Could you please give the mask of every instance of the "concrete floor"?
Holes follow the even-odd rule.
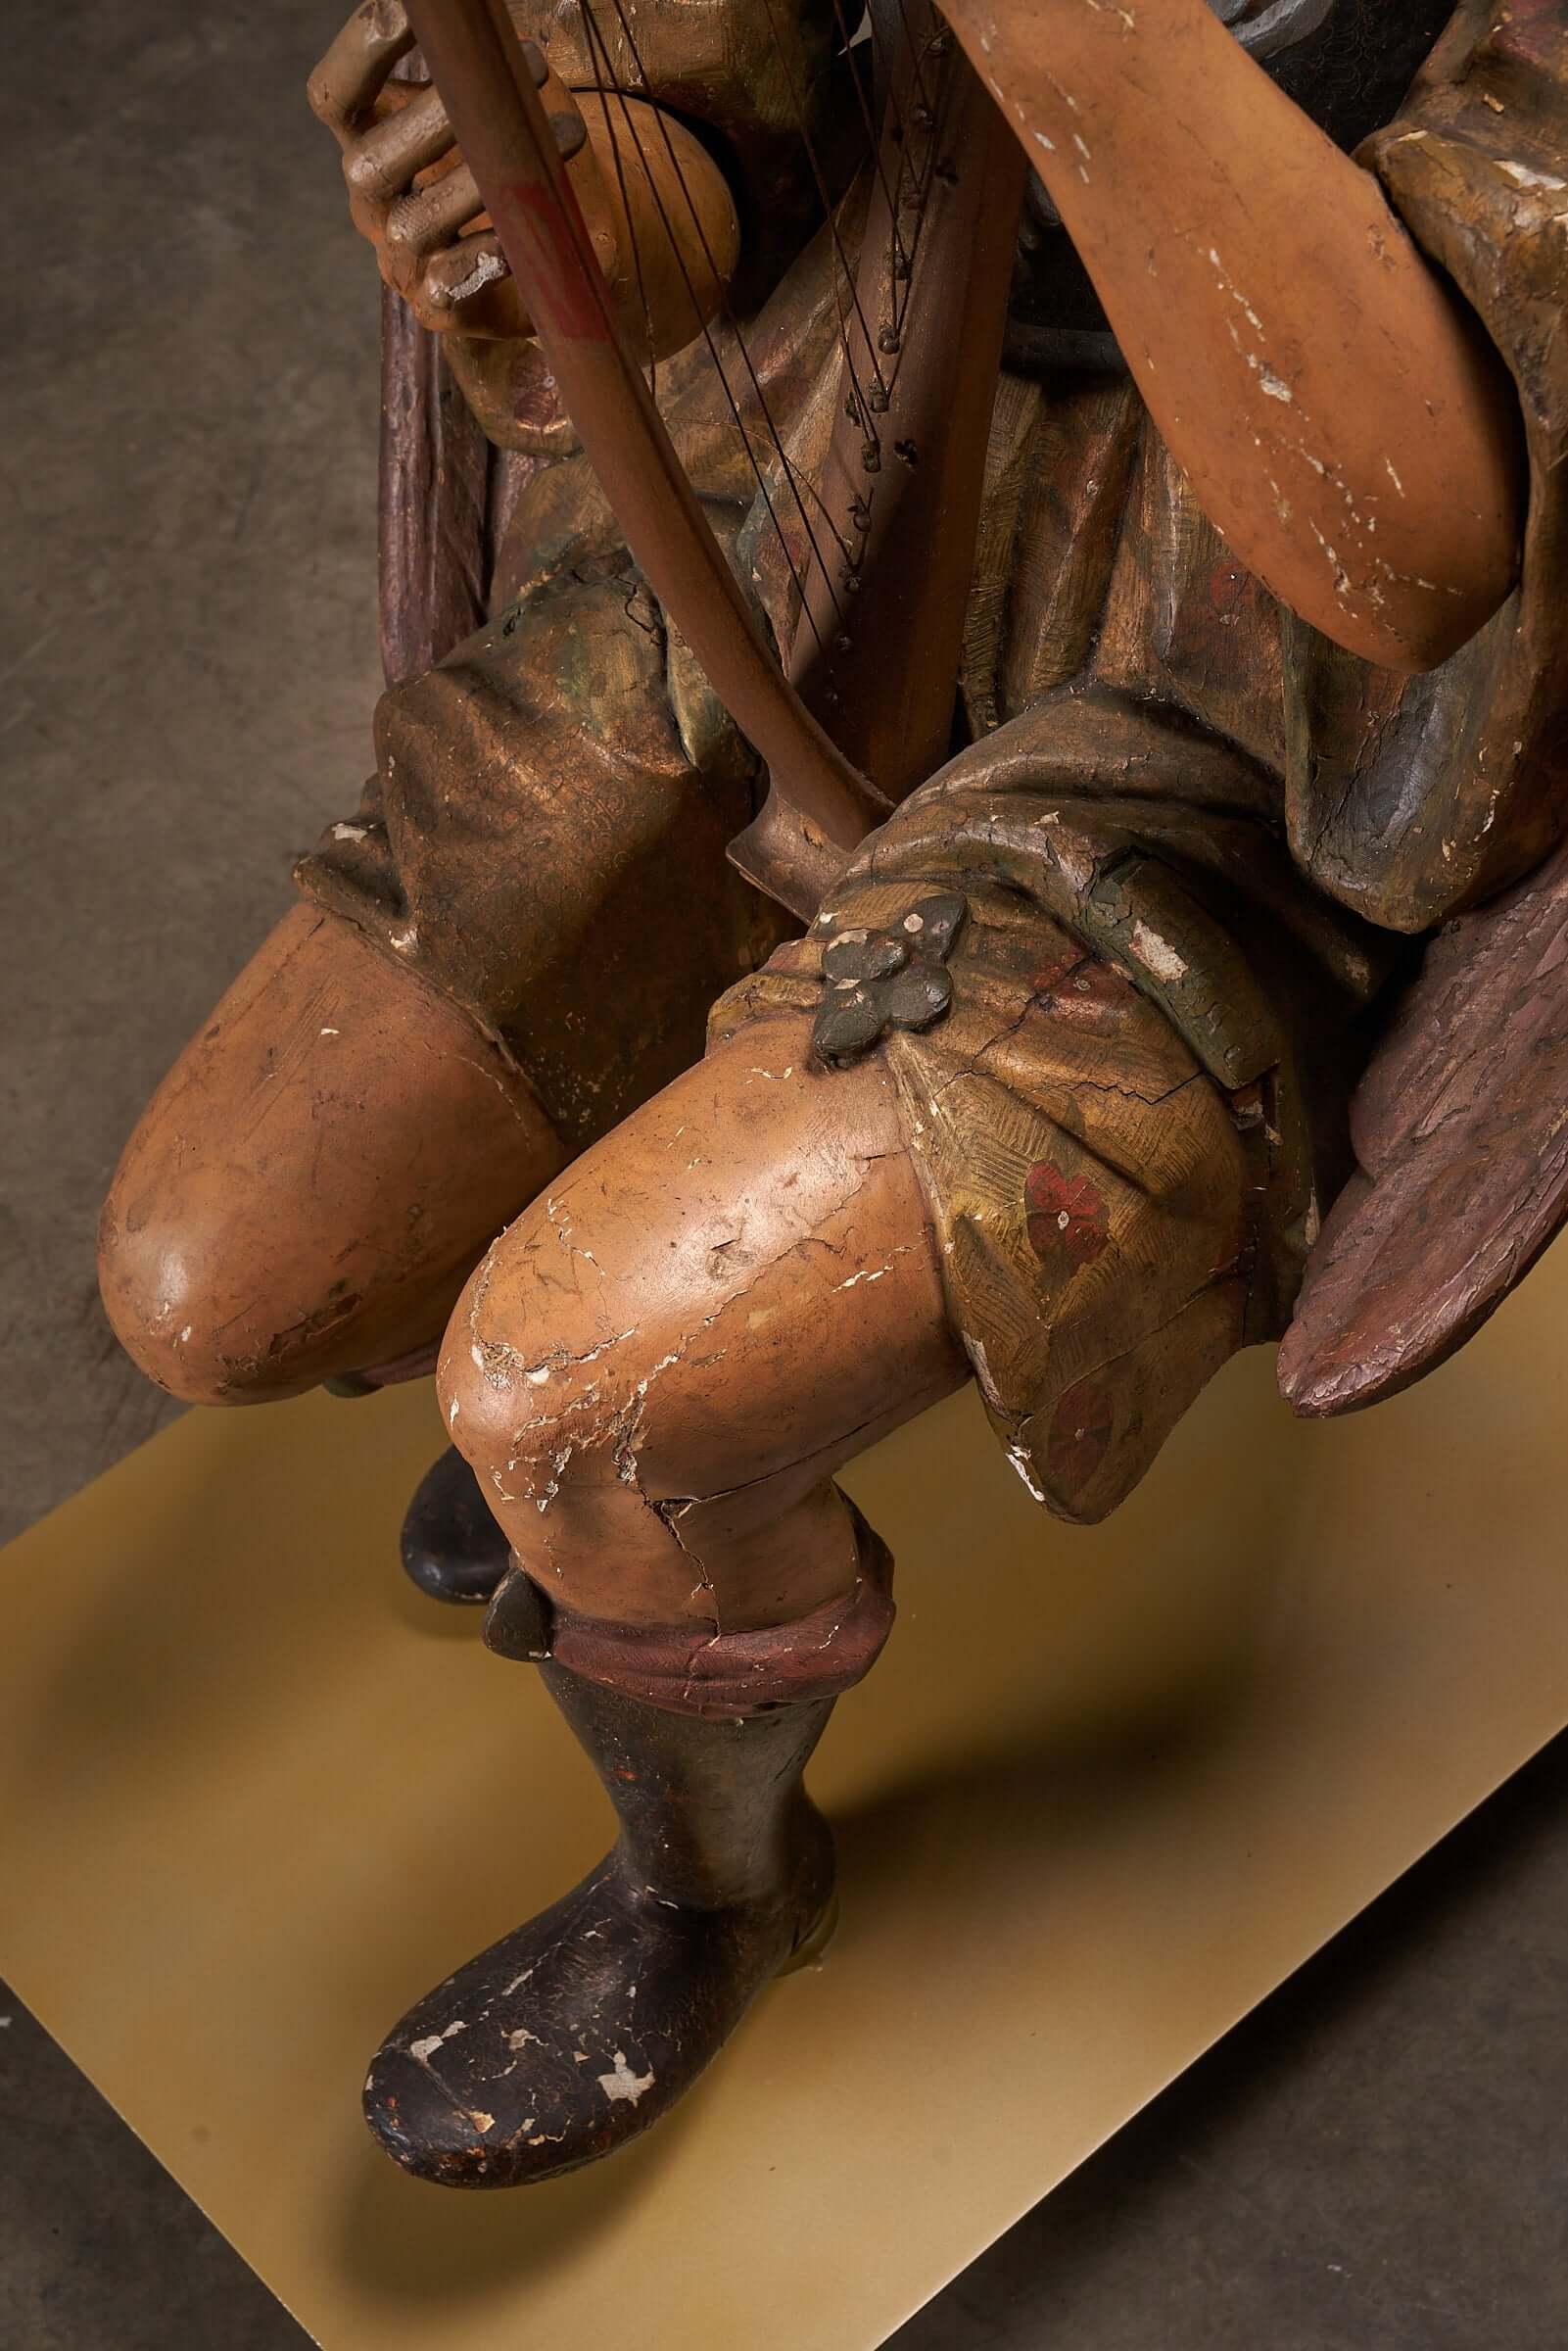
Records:
[[[76,0],[71,11],[35,8],[10,31],[13,186],[26,190],[14,263],[0,505],[1,724],[11,780],[0,806],[0,859],[10,880],[0,948],[6,1036],[0,1127],[1,1535],[15,1532],[156,1428],[170,1411],[119,1357],[98,1308],[90,1262],[93,1220],[119,1141],[171,1055],[287,899],[287,861],[358,785],[376,684],[373,572],[375,292],[367,260],[343,221],[333,152],[302,102],[303,75],[335,27],[332,0],[272,0],[267,10],[191,12],[174,0]],[[899,2351],[1560,2351],[1568,2336],[1563,2189],[1568,2079],[1558,1990],[1568,1933],[1568,1741],[1557,1747],[897,2337]],[[0,1998],[0,2342],[19,2351],[282,2350],[303,2335],[26,2016]]]

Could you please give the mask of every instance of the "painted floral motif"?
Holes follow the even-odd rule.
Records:
[[[1028,1237],[1032,1248],[1042,1260],[1073,1272],[1098,1259],[1110,1241],[1108,1206],[1099,1189],[1082,1174],[1069,1176],[1048,1161],[1031,1167],[1023,1186]]]
[[[1086,1379],[1066,1392],[1060,1401],[1051,1427],[1046,1456],[1047,1473],[1055,1493],[1069,1505],[1083,1492],[1101,1463],[1115,1431],[1115,1412],[1107,1392]]]

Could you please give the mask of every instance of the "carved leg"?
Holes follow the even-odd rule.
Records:
[[[104,1303],[120,1342],[149,1377],[186,1401],[232,1405],[283,1398],[434,1342],[474,1262],[495,1232],[561,1165],[566,1151],[527,1086],[466,1017],[437,991],[376,951],[348,921],[302,904],[287,914],[228,990],[154,1095],[123,1153],[101,1222],[99,1271]]]
[[[369,945],[344,919],[300,905],[279,924],[184,1051],[144,1114],[121,1159],[100,1227],[100,1280],[107,1311],[122,1344],[148,1376],[184,1399],[208,1404],[273,1401],[323,1382],[352,1393],[430,1369],[440,1332],[461,1284],[494,1232],[560,1168],[568,1152],[524,1081],[460,1011]],[[487,1598],[505,1566],[505,1547],[464,1462],[449,1449],[420,1486],[404,1528],[403,1562],[421,1588],[442,1598]]]
[[[610,2150],[657,2119],[717,2050],[749,2001],[820,1921],[832,1888],[831,1840],[799,1785],[833,1696],[868,1671],[891,1623],[886,1555],[830,1481],[840,1462],[963,1380],[968,1365],[946,1319],[936,1246],[881,1064],[834,1077],[809,1069],[807,1025],[721,1049],[586,1156],[494,1246],[451,1322],[440,1385],[447,1411],[521,1559],[489,1612],[491,1644],[520,1656],[554,1648],[545,1678],[616,1801],[622,1831],[612,1854],[572,1894],[453,1977],[395,2029],[371,2069],[365,2101],[373,2129],[405,2167],[449,2183],[499,2185],[553,2175]]]
[[[712,998],[770,950],[780,926],[727,865],[724,846],[751,813],[751,757],[714,714],[687,696],[676,727],[663,644],[628,576],[549,583],[429,671],[383,696],[375,722],[379,766],[353,820],[331,824],[296,877],[310,902],[285,918],[179,1059],[127,1147],[104,1220],[101,1280],[111,1318],[127,1350],[153,1378],[192,1402],[261,1401],[418,1367],[484,1247],[567,1160],[697,1054]],[[483,1525],[470,1483],[450,1460],[421,1494],[404,1546],[425,1586],[458,1591],[491,1581],[505,1554],[471,1555],[462,1521]]]
[[[518,1561],[490,1605],[486,1639],[505,1655],[549,1659],[549,1687],[588,1747],[623,1818],[616,1851],[577,1892],[454,1976],[393,2032],[370,2073],[368,2116],[397,2160],[434,2180],[493,2185],[546,2176],[608,2151],[667,2110],[803,1931],[826,1892],[821,1836],[797,1790],[824,1704],[870,1669],[890,1619],[882,1556],[830,1480],[841,1463],[976,1369],[1010,1458],[1036,1495],[1068,1517],[1101,1516],[1131,1486],[1209,1375],[1247,1335],[1256,1180],[1253,1105],[1226,1097],[1156,1007],[1043,916],[1003,907],[1004,928],[973,920],[943,976],[963,899],[927,894],[913,910],[895,888],[887,906],[860,907],[821,984],[812,941],[786,948],[719,1009],[725,1042],[573,1167],[490,1251],[449,1326],[439,1384],[450,1427],[479,1473]],[[752,1872],[736,1875],[736,1822],[747,1823]]]

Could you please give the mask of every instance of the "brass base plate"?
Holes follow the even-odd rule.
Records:
[[[1291,1423],[1261,1352],[1231,1366],[1190,1416],[1136,1498],[1103,1530],[1073,1533],[1035,1511],[966,1395],[881,1445],[845,1481],[899,1559],[900,1626],[877,1674],[838,1710],[812,1777],[840,1833],[844,1915],[827,1958],[779,1982],[679,2113],[616,2162],[518,2195],[460,2195],[409,2182],[374,2150],[356,2112],[367,2056],[411,1997],[566,1887],[604,1847],[608,1807],[528,1669],[486,1655],[473,1611],[445,1611],[404,1585],[394,1552],[404,1501],[443,1439],[428,1386],[365,1402],[189,1415],[9,1549],[0,1657],[0,1966],[52,2033],[320,2343],[358,2351],[592,2351],[631,2342],[641,2351],[854,2351],[877,2344],[1568,1720],[1568,1597],[1562,1536],[1568,1256],[1559,1251],[1475,1347],[1412,1397],[1332,1429]]]

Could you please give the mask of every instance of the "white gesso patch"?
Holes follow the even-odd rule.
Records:
[[[1188,968],[1187,963],[1168,942],[1140,920],[1135,923],[1129,940],[1131,952],[1147,969],[1163,980],[1173,983],[1185,978]]]
[[[598,2085],[611,2102],[627,2101],[635,2105],[654,2084],[655,2076],[652,2070],[641,2077],[633,2074],[623,2049],[614,2051],[614,2071],[597,2076]]]
[[[1022,1447],[1014,1445],[1008,1448],[1007,1457],[1033,1499],[1038,1504],[1044,1504],[1047,1497],[1033,1476],[1027,1456]]]
[[[453,305],[467,298],[486,284],[505,275],[507,265],[499,255],[482,254],[477,257],[473,267],[465,278],[452,288],[449,299]]]
[[[465,2020],[456,2020],[441,2033],[409,2043],[409,2054],[420,2062],[428,2060],[446,2041],[466,2029]]]
[[[966,1341],[981,1392],[987,1403],[999,1412],[1005,1410],[991,1370],[983,1342],[974,1339]]]

